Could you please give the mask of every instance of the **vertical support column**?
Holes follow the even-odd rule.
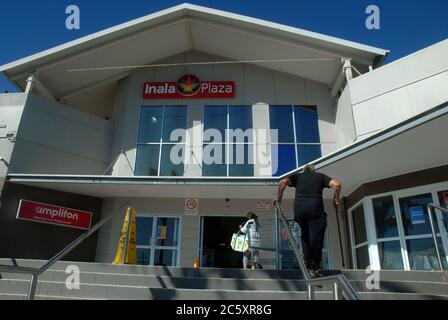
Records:
[[[31,275],[29,291],[27,299],[30,300],[34,300],[35,296],[35,294],[37,286],[38,274],[36,273],[34,273]]]
[[[315,290],[314,286],[308,284],[307,287],[308,300],[315,300]]]
[[[365,220],[368,244],[368,248],[370,264],[370,270],[380,270],[381,268],[378,245],[374,215],[373,207],[371,198],[367,198],[363,200]]]
[[[353,74],[352,70],[351,59],[347,58],[343,58],[344,63],[343,68],[346,78],[347,82],[348,81],[353,79]]]
[[[26,88],[25,93],[28,94],[32,92],[34,88],[36,78],[36,74],[35,73],[31,73],[26,81],[27,83],[27,84]]]
[[[337,282],[334,282],[333,285],[334,293],[333,291],[334,300],[339,300],[340,298],[340,291],[339,286]]]

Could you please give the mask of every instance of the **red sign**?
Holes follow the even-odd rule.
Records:
[[[74,228],[83,229],[91,229],[92,212],[83,211],[46,204],[21,199],[19,205],[17,215],[17,219],[57,225]]]
[[[235,98],[235,86],[234,81],[200,81],[199,78],[193,75],[185,75],[176,82],[147,82],[144,84],[143,99],[191,99],[214,98]]]

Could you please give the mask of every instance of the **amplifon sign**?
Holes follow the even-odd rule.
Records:
[[[42,223],[58,225],[72,228],[85,229],[87,230],[91,228],[92,212],[84,211],[46,204],[21,199],[20,201],[16,219],[25,220]]]
[[[214,98],[235,98],[235,86],[234,81],[202,81],[197,77],[188,73],[182,77],[176,82],[148,82],[144,83],[144,88],[143,99],[191,99]]]

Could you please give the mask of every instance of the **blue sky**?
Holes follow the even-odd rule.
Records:
[[[295,0],[289,1],[279,0],[273,1],[257,0],[217,0],[213,1],[188,1],[191,3],[276,22],[374,46],[391,50],[387,63],[448,38],[448,0],[409,1],[399,0],[379,0],[375,1],[355,0],[319,0],[309,1]],[[109,27],[179,4],[186,1],[145,0],[110,1],[100,0],[60,0],[56,1],[44,0],[40,1],[23,0],[19,1],[4,1],[0,13],[0,65],[78,38]],[[81,12],[81,30],[67,30],[65,26],[66,15],[65,8],[72,4],[77,5]],[[378,5],[381,13],[381,30],[368,30],[365,26],[366,16],[365,12],[367,5]],[[7,90],[12,93],[15,89],[7,80],[0,76],[0,94]]]

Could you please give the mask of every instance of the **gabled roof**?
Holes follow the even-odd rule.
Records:
[[[114,81],[124,76],[136,65],[148,64],[190,50],[196,50],[236,60],[323,59],[322,61],[290,62],[276,62],[262,63],[264,67],[285,72],[329,85],[333,84],[340,70],[342,57],[349,57],[360,69],[381,63],[388,51],[361,44],[271,22],[240,15],[189,4],[181,4],[78,39],[1,66],[0,70],[19,87],[25,88],[27,75],[31,72],[38,71],[39,79],[55,98],[61,98],[98,84]],[[113,67],[130,66],[126,68],[111,69],[101,71],[67,72],[71,69],[82,68]]]

